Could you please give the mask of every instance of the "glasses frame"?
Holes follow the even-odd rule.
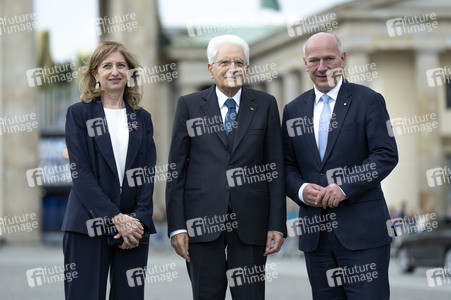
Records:
[[[229,67],[234,63],[236,67],[241,68],[245,68],[247,65],[245,61],[246,60],[240,59],[223,59],[221,60],[215,61],[211,64],[213,65],[216,64],[219,64],[220,67]],[[241,64],[242,62],[242,66],[238,65],[237,62]],[[225,65],[221,64],[223,63],[227,63]]]

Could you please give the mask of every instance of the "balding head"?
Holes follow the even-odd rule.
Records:
[[[327,41],[336,43],[340,54],[340,56],[343,52],[341,41],[339,39],[335,34],[324,32],[320,32],[313,35],[304,43],[303,48],[303,53],[305,58],[306,52],[306,48],[308,43],[311,42],[316,43],[314,42],[323,41]]]
[[[346,58],[346,53],[342,51],[341,42],[334,34],[321,32],[310,37],[306,42],[304,46],[304,61],[306,68],[306,70],[317,89],[324,93],[326,93],[334,87],[338,82],[332,79],[336,77],[331,75],[336,74],[344,69]]]

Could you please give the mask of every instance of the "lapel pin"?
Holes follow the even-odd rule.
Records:
[[[252,107],[249,109],[254,110],[254,108]]]
[[[344,103],[344,106],[347,106],[347,103]]]
[[[134,131],[137,131],[138,130],[138,126],[134,124],[131,125],[131,126]]]

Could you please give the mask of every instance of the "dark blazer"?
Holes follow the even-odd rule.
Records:
[[[314,183],[324,187],[328,185],[327,171],[337,168],[372,165],[375,169],[367,168],[376,174],[372,180],[366,180],[354,181],[348,176],[342,178],[340,186],[348,198],[339,204],[337,208],[327,210],[336,213],[336,226],[335,233],[343,246],[351,250],[373,248],[391,243],[385,222],[390,218],[380,183],[393,169],[399,161],[395,139],[388,134],[386,123],[389,119],[384,99],[381,95],[366,87],[348,82],[344,79],[333,111],[335,115],[331,121],[333,126],[328,136],[327,149],[322,163],[319,155],[313,129],[313,122],[306,122],[310,128],[305,130],[303,134],[289,134],[287,127],[287,121],[297,118],[305,118],[305,120],[313,120],[313,111],[315,96],[313,89],[306,92],[285,106],[282,125],[285,152],[287,195],[300,206],[299,217],[307,217],[310,221],[321,214],[321,209],[308,206],[299,200],[298,195],[299,189],[303,183]],[[319,231],[299,235],[299,249],[308,252],[314,251],[318,247]],[[352,176],[363,176],[369,173],[362,168]]]
[[[88,104],[81,102],[74,104],[68,108],[66,119],[66,142],[73,175],[73,180],[62,228],[63,231],[72,231],[87,234],[87,228],[86,221],[93,218],[102,218],[109,219],[120,213],[129,214],[134,213],[134,217],[138,219],[149,229],[150,233],[155,233],[155,228],[152,220],[153,208],[153,182],[138,185],[130,186],[125,174],[121,193],[115,161],[109,132],[101,124],[93,125],[92,120],[101,118],[106,121],[103,107],[100,101],[94,101]],[[153,127],[150,114],[142,108],[134,114],[126,101],[126,108],[129,125],[132,128],[129,133],[129,141],[126,162],[125,171],[136,168],[154,168],[156,160],[156,151],[153,136]]]
[[[175,115],[172,136],[172,142],[169,155],[169,163],[175,163],[178,174],[177,178],[167,183],[166,196],[168,232],[187,228],[186,222],[195,218],[211,218],[227,215],[230,206],[236,217],[238,235],[242,242],[252,245],[265,245],[268,231],[279,231],[286,235],[286,212],[282,141],[279,114],[275,98],[269,94],[243,87],[237,119],[238,127],[232,130],[235,139],[229,143],[224,130],[219,130],[222,120],[214,85],[208,89],[188,95],[180,97]],[[231,169],[266,165],[274,162],[278,176],[270,181],[261,180],[253,183],[232,186],[228,183],[226,172]],[[194,136],[188,132],[187,121],[197,118],[204,118],[209,124],[210,131]],[[219,237],[221,231],[216,231],[211,234],[207,234],[191,237],[190,242],[205,242],[212,241]]]

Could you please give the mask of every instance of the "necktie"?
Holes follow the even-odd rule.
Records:
[[[224,124],[227,136],[229,133],[232,129],[233,122],[235,121],[236,117],[236,104],[234,100],[235,99],[230,98],[226,100],[225,105],[226,105],[228,109],[227,113],[225,117]]]
[[[332,99],[326,94],[325,94],[319,99],[323,101],[323,108],[320,117],[319,121],[318,140],[318,148],[321,159],[322,161],[324,156],[327,145],[327,142],[329,130],[329,126],[331,115],[330,107],[329,106],[329,101]]]

